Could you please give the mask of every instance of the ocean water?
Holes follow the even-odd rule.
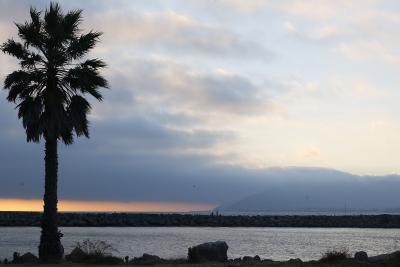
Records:
[[[204,242],[220,240],[227,241],[229,248],[228,253],[229,259],[248,255],[258,255],[262,258],[277,260],[287,260],[291,258],[300,258],[304,260],[310,260],[319,259],[325,251],[332,249],[348,249],[350,253],[361,250],[365,251],[370,255],[374,255],[391,252],[400,249],[400,229],[317,228],[243,228],[179,227],[66,227],[61,229],[64,235],[62,240],[66,253],[70,252],[76,243],[86,239],[107,241],[117,250],[114,254],[120,256],[140,256],[144,253],[154,254],[164,258],[186,258],[188,247]],[[13,251],[24,252],[30,251],[36,254],[39,239],[40,229],[33,227],[0,227],[0,259],[11,258]]]

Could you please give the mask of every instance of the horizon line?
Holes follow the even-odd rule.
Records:
[[[218,205],[209,203],[196,203],[184,202],[162,201],[118,201],[96,200],[83,200],[59,199],[58,206],[58,211],[63,212],[197,212],[213,210]],[[0,198],[0,211],[29,212],[39,212],[43,211],[43,200],[35,198]]]

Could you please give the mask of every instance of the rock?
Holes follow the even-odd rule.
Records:
[[[275,262],[271,259],[263,259],[262,262],[266,262],[270,263]]]
[[[33,254],[29,252],[22,255],[23,256],[15,255],[14,256],[13,263],[22,264],[26,264],[37,263],[39,259]]]
[[[260,256],[257,255],[253,257],[251,256],[244,256],[242,260],[245,262],[250,262],[261,261],[261,260]]]
[[[76,262],[81,262],[85,261],[88,257],[89,255],[82,250],[81,248],[77,247],[75,247],[71,252],[69,255],[66,255],[66,259],[67,261]]]
[[[355,253],[354,258],[355,260],[362,261],[367,261],[368,259],[368,254],[364,251],[359,251]]]
[[[21,259],[22,263],[35,263],[39,261],[38,257],[33,254],[29,252],[27,253],[26,253],[21,256],[20,257],[20,261]]]
[[[253,257],[249,256],[244,256],[242,259],[243,262],[246,262],[253,261]]]
[[[227,254],[228,246],[226,242],[222,241],[217,241],[215,242],[211,242],[205,243],[192,247],[188,249],[188,258],[189,262],[194,262],[192,263],[208,261],[222,262],[226,262],[227,260]]]
[[[293,258],[289,260],[288,263],[296,264],[304,262],[299,258]]]
[[[157,261],[157,262],[161,261],[161,258],[155,255],[148,254],[144,253],[141,258],[143,259],[141,260],[150,261]]]
[[[398,251],[388,254],[383,254],[375,256],[369,257],[368,260],[374,262],[394,261],[400,261],[400,251]]]
[[[134,264],[141,265],[154,265],[162,263],[164,260],[157,256],[144,253],[142,256],[143,257],[136,257],[128,263]]]
[[[240,262],[242,261],[242,258],[238,257],[240,258],[237,258],[233,259],[233,262],[237,262],[235,263]]]

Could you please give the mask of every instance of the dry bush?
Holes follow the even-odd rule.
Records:
[[[94,255],[111,256],[113,252],[117,252],[117,250],[110,244],[105,241],[95,240],[91,240],[87,239],[81,242],[77,242],[76,247],[80,248],[82,251],[89,255]]]
[[[349,249],[341,249],[337,250],[330,250],[324,253],[324,254],[320,260],[320,262],[334,262],[344,260],[351,258],[351,256],[348,250]]]

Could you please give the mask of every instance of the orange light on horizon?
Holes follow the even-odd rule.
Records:
[[[108,201],[97,201],[75,200],[59,200],[58,206],[58,210],[64,212],[179,212],[202,211],[212,210],[216,205],[205,203],[195,203],[173,202],[144,202],[138,201],[130,202]],[[0,198],[0,211],[43,211],[43,201],[40,199],[15,199],[11,198],[3,199]]]

